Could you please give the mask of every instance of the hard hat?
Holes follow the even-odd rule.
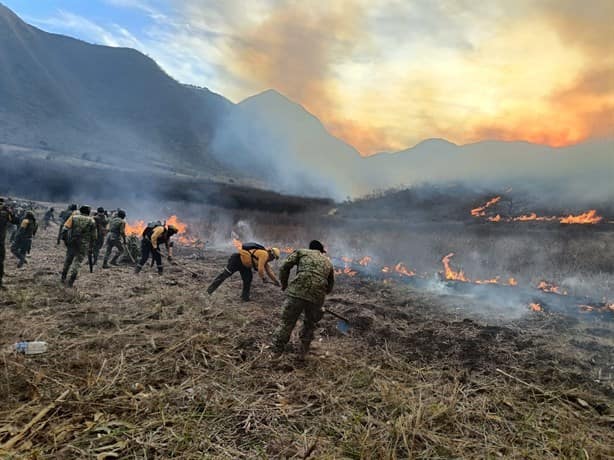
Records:
[[[126,216],[126,212],[123,210],[119,209],[117,212],[117,216],[121,218],[125,218]]]
[[[168,230],[173,233],[178,233],[178,228],[173,225],[168,225]]]
[[[273,247],[270,250],[275,259],[279,259],[280,257],[281,252],[279,248]]]
[[[91,207],[87,205],[82,205],[79,210],[81,214],[85,215],[89,215],[91,212]]]
[[[104,213],[105,211],[103,207],[98,207],[97,210],[98,213]]]

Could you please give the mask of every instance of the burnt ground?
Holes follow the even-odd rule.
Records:
[[[240,278],[234,276],[210,298],[203,292],[209,280],[223,267],[228,254],[208,251],[200,259],[187,250],[180,251],[178,262],[201,277],[195,278],[178,266],[168,266],[163,278],[148,269],[137,278],[128,266],[82,274],[74,290],[62,288],[58,283],[63,251],[54,244],[54,227],[37,237],[29,265],[18,271],[13,258],[7,262],[9,292],[0,293],[0,345],[7,346],[21,339],[48,341],[50,348],[47,354],[27,357],[4,350],[0,356],[0,454],[7,458],[382,458],[612,458],[614,454],[614,324],[596,319],[581,320],[536,312],[513,321],[478,315],[465,298],[421,293],[402,285],[341,276],[326,305],[353,321],[348,336],[338,332],[334,318],[326,315],[317,334],[313,351],[304,363],[291,350],[279,361],[270,360],[266,347],[279,318],[283,294],[275,288],[255,280],[251,303],[239,302]]]

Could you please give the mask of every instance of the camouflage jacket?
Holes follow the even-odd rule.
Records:
[[[107,226],[109,222],[108,218],[103,214],[96,213],[93,217],[94,220],[96,224],[97,231],[98,237],[103,238],[106,233]]]
[[[334,284],[334,269],[332,264],[328,258],[317,250],[299,249],[291,254],[284,262],[280,270],[280,279],[283,289],[287,289],[287,295],[291,297],[302,299],[320,306],[324,303],[325,296],[332,291]],[[295,265],[297,268],[297,276],[288,284],[289,275],[291,270]]]
[[[116,216],[111,219],[109,223],[109,232],[111,237],[115,238],[120,237],[125,238],[125,229],[126,225],[125,220],[121,218]]]
[[[75,244],[78,240],[81,248],[93,248],[94,245],[97,239],[97,234],[96,223],[92,217],[80,214],[70,216],[64,225],[64,226],[70,233],[71,244]]]

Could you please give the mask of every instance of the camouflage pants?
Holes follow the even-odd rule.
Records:
[[[122,243],[120,238],[110,233],[106,240],[106,249],[104,259],[104,264],[108,264],[107,263],[110,257],[114,248],[117,248],[119,252],[115,254],[115,255],[112,259],[113,263],[115,263],[119,257],[124,251],[124,247]]]
[[[299,335],[303,353],[307,352],[314,335],[317,324],[322,318],[324,313],[320,305],[315,304],[305,300],[292,297],[287,297],[284,303],[282,311],[281,323],[275,332],[273,338],[273,348],[278,352],[282,352],[289,341],[292,332],[302,312],[304,313],[303,324]]]
[[[104,244],[105,239],[104,235],[99,233],[96,241],[94,247],[93,255],[94,265],[97,261],[100,253],[100,251]]]
[[[80,267],[83,261],[87,257],[88,249],[84,246],[80,246],[75,248],[69,246],[67,250],[62,273],[62,279],[66,279],[70,269],[70,274],[72,279],[76,279],[78,275]]]

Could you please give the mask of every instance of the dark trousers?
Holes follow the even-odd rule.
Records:
[[[6,251],[5,246],[5,236],[4,234],[0,234],[0,286],[2,286],[2,282],[4,273],[4,263]]]
[[[22,265],[26,263],[26,255],[31,251],[32,240],[28,238],[16,238],[11,247],[11,251],[19,261],[18,267],[24,266]]]
[[[94,264],[96,264],[99,257],[100,251],[104,244],[105,239],[105,235],[101,232],[99,232],[97,238],[94,248],[93,260]]]
[[[250,290],[253,277],[251,268],[245,267],[241,261],[240,254],[236,253],[230,256],[226,268],[214,280],[207,289],[207,293],[211,294],[228,278],[238,271],[240,273],[243,283],[241,299],[248,302],[250,295]]]
[[[162,260],[161,255],[159,250],[154,249],[150,240],[143,238],[141,245],[141,258],[138,264],[139,267],[143,267],[151,255],[157,266],[159,271],[161,270],[162,266]]]

